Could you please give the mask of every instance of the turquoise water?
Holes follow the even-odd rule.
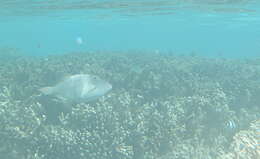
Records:
[[[157,52],[172,52],[176,54],[187,54],[194,53],[207,56],[242,57],[254,57],[259,55],[260,45],[260,5],[258,1],[212,1],[208,0],[194,1],[115,1],[111,0],[101,1],[36,1],[25,0],[21,1],[0,1],[1,14],[0,19],[0,48],[7,47],[19,49],[22,52],[31,55],[46,55],[61,54],[70,52],[91,51],[121,51],[142,50]],[[79,44],[75,40],[80,37],[83,43]]]
[[[235,159],[260,159],[260,57],[260,0],[119,0],[73,0],[10,0],[6,1],[0,0],[0,159]]]

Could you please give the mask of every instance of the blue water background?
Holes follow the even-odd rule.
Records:
[[[6,47],[17,48],[22,52],[28,55],[36,55],[34,56],[61,54],[72,52],[89,51],[136,51],[167,52],[171,52],[177,54],[187,54],[194,53],[205,56],[240,57],[259,57],[260,53],[260,6],[258,2],[253,4],[229,4],[226,8],[242,8],[247,10],[226,10],[217,12],[210,9],[211,5],[207,6],[203,5],[188,9],[182,8],[175,10],[160,11],[146,13],[139,9],[137,13],[129,14],[126,12],[114,12],[108,9],[101,9],[83,10],[71,9],[52,11],[36,14],[32,11],[24,15],[17,13],[16,15],[4,14],[0,17],[0,48]],[[80,45],[75,41],[79,36],[84,42]]]

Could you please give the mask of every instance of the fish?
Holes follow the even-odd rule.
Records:
[[[226,128],[229,128],[227,129],[233,130],[237,128],[237,125],[235,121],[233,120],[228,120],[226,123]]]
[[[40,88],[39,91],[45,95],[54,96],[66,102],[75,103],[86,102],[95,100],[109,92],[112,88],[112,85],[108,82],[98,77],[98,76],[86,74],[75,74],[77,75],[73,75],[69,76],[60,82],[53,86]]]

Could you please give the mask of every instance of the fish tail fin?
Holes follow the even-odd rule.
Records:
[[[44,94],[47,95],[49,95],[53,93],[53,88],[51,87],[42,87],[44,88],[40,88],[39,91]]]

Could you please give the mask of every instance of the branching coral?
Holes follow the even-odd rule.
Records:
[[[38,131],[45,119],[45,117],[40,115],[37,111],[41,110],[41,106],[38,102],[31,103],[27,105],[21,101],[17,101],[12,99],[10,91],[7,87],[3,87],[0,96],[0,118],[1,124],[0,128],[1,136],[0,143],[1,141],[1,158],[12,158],[13,153],[17,153],[16,154],[26,158],[27,154],[26,150],[32,148],[30,143],[33,143],[36,135]],[[28,152],[31,153],[33,152]]]
[[[21,58],[7,62],[0,62],[0,84],[1,88],[0,103],[0,158],[7,158],[68,159],[72,158],[83,159],[87,158],[96,159],[127,159],[180,158],[201,158],[214,159],[226,153],[233,136],[235,140],[231,147],[235,151],[237,156],[248,155],[249,151],[253,151],[252,144],[259,141],[257,136],[252,137],[252,133],[259,133],[259,121],[255,122],[249,131],[242,131],[235,135],[240,130],[246,126],[250,121],[258,119],[260,115],[258,98],[260,89],[257,85],[260,81],[255,75],[260,73],[259,64],[253,61],[246,62],[210,59],[195,57],[179,57],[171,55],[136,53],[131,54],[103,53],[88,53],[84,54],[70,54],[62,56],[46,57],[41,59],[33,58]],[[71,111],[65,111],[61,108],[65,103],[53,98],[39,94],[38,89],[47,85],[51,85],[57,82],[65,75],[78,73],[95,74],[111,82],[113,86],[113,91],[107,95],[95,101],[87,103],[70,103],[65,106],[71,107]],[[259,153],[255,151],[252,155],[258,157]]]
[[[236,134],[233,138],[234,140],[231,145],[231,152],[222,156],[222,158],[231,159],[255,159],[260,158],[260,120],[258,120],[253,122],[252,121],[250,128],[247,130],[240,131],[240,132]]]

